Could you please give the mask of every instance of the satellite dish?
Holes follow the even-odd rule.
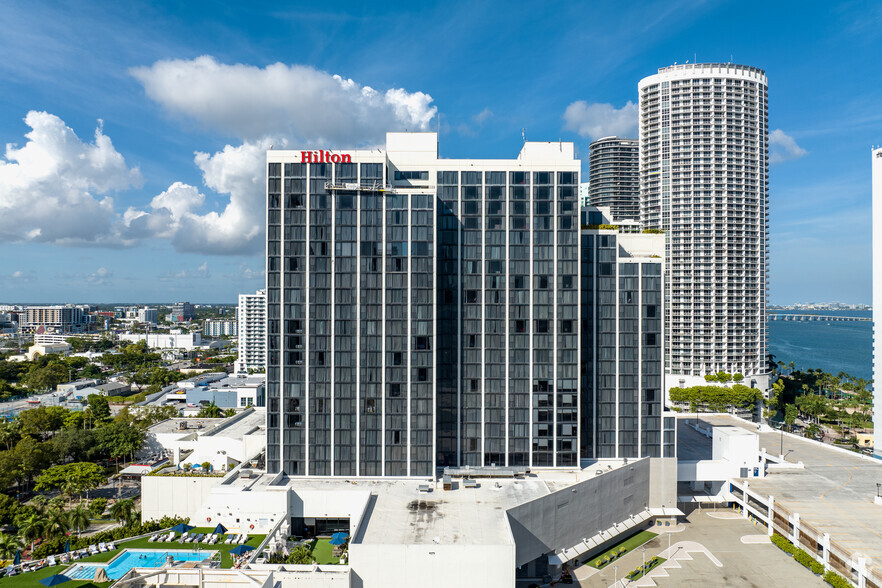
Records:
[[[433,542],[437,544],[441,543],[440,542],[440,538],[439,536],[435,536],[434,538],[433,536]]]

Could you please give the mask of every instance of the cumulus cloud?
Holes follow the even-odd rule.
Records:
[[[303,65],[272,64],[262,68],[250,65],[220,63],[209,55],[190,60],[160,60],[149,66],[133,68],[129,71],[143,86],[148,96],[172,113],[193,118],[208,126],[247,141],[255,141],[271,135],[283,136],[312,145],[331,145],[335,147],[348,147],[379,143],[387,130],[426,130],[437,111],[430,95],[420,92],[409,92],[401,88],[379,91],[351,80]]]
[[[96,271],[89,274],[85,277],[86,282],[93,285],[102,285],[108,283],[113,274],[110,270],[102,266],[97,269]]]
[[[231,134],[238,140],[213,153],[195,152],[194,163],[202,173],[202,186],[173,180],[147,204],[118,210],[111,193],[142,185],[139,169],[130,168],[99,125],[92,143],[83,142],[59,117],[43,112],[30,112],[25,120],[31,128],[25,147],[7,146],[5,162],[0,158],[0,241],[38,241],[65,244],[132,245],[144,239],[167,239],[177,251],[218,255],[250,255],[263,251],[265,223],[265,151],[271,146],[327,146],[337,148],[382,144],[386,130],[427,130],[437,111],[429,94],[396,88],[380,91],[363,84],[302,65],[273,64],[263,68],[243,64],[227,65],[207,56],[191,60],[167,60],[131,70],[131,74],[142,83],[147,94],[170,113],[194,119],[213,130]],[[93,280],[108,279],[95,272]]]
[[[808,151],[800,147],[793,138],[780,129],[771,130],[769,137],[770,151],[770,163],[774,164],[803,157]]]
[[[607,136],[634,137],[637,131],[638,121],[638,105],[629,101],[622,107],[618,109],[608,103],[593,103],[589,104],[585,101],[577,101],[570,104],[564,112],[565,129],[575,132],[581,136],[592,140]]]
[[[128,168],[123,157],[114,147],[109,137],[103,134],[100,120],[91,143],[84,142],[57,116],[44,112],[30,111],[23,121],[32,129],[26,134],[27,142],[23,147],[7,143],[4,160],[0,160],[0,242],[34,241],[65,244],[82,244],[113,240],[114,200],[109,194],[141,185],[142,179],[138,168]]]
[[[196,187],[176,181],[166,190],[152,199],[149,210],[128,209],[123,216],[123,234],[130,239],[156,236],[169,239],[178,251],[224,255],[256,253],[262,249],[265,219],[265,182],[264,171],[265,153],[269,146],[271,139],[249,142],[235,147],[228,145],[222,150],[213,154],[197,152],[193,160],[202,172],[205,186],[217,193],[230,196],[222,211],[199,212],[206,198]]]

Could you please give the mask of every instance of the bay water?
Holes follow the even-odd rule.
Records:
[[[835,375],[843,371],[857,378],[872,379],[872,359],[873,341],[871,321],[846,322],[826,321],[795,321],[769,320],[768,325],[769,352],[775,356],[775,361],[787,364],[792,360],[796,368],[804,371],[811,368],[817,368]],[[872,311],[797,311],[772,311],[781,314],[812,314],[826,316],[843,316],[872,317]]]

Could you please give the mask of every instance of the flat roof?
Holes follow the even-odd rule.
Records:
[[[829,533],[832,541],[849,551],[872,558],[870,566],[878,574],[882,573],[882,505],[874,504],[878,483],[882,482],[882,461],[805,439],[783,435],[779,432],[757,432],[755,426],[725,415],[707,415],[698,419],[713,426],[732,425],[759,434],[759,446],[769,454],[778,455],[782,447],[789,463],[803,462],[805,469],[770,470],[764,478],[748,478],[748,488],[755,493],[774,497],[776,502],[789,511],[800,513],[800,520],[822,533]]]
[[[538,470],[522,478],[476,478],[477,488],[464,488],[463,478],[452,478],[453,490],[445,491],[443,481],[373,479],[351,478],[346,480],[285,478],[280,483],[289,485],[295,492],[299,489],[311,489],[370,491],[374,499],[358,531],[357,540],[365,544],[433,544],[460,545],[512,545],[513,540],[506,514],[507,510],[621,466],[622,460],[606,460],[581,469]],[[251,484],[255,487],[269,482],[270,475],[265,474],[256,483],[252,480],[241,480],[242,484]],[[420,492],[420,485],[432,488],[431,492]]]
[[[197,418],[172,418],[155,424],[148,428],[148,431],[155,434],[170,433],[186,433],[203,432],[207,429],[225,420],[222,418]],[[181,429],[181,423],[186,423],[187,429]]]
[[[548,486],[537,475],[522,479],[479,479],[476,488],[465,488],[461,478],[454,481],[454,490],[444,491],[443,484],[414,480],[369,483],[357,481],[353,486],[371,489],[375,494],[375,503],[362,524],[367,527],[359,533],[363,544],[432,544],[437,537],[437,544],[501,545],[513,543],[505,510],[550,493]],[[434,489],[430,492],[419,492],[419,485],[427,483]]]
[[[240,418],[231,424],[220,429],[207,432],[204,436],[226,437],[239,439],[257,429],[261,429],[265,428],[266,418],[266,413],[265,409],[254,409],[243,417]],[[228,419],[236,419],[235,416]],[[227,419],[223,419],[221,423]]]

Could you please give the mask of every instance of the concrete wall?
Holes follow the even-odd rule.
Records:
[[[205,387],[195,387],[197,388],[188,389],[186,395],[187,404],[198,404],[202,401],[213,402],[220,408],[238,408],[238,397],[236,389],[213,389]]]
[[[534,500],[508,510],[508,518],[517,547],[516,565],[520,566],[548,553],[573,546],[585,538],[626,519],[650,506],[650,459],[642,459],[543,497]]]
[[[493,588],[513,588],[515,584],[515,545],[444,545],[428,544],[402,545],[380,544],[350,544],[351,588],[411,588],[415,586],[422,588],[461,588],[470,587]]]
[[[288,512],[290,517],[319,518],[350,518],[350,535],[354,535],[360,522],[370,497],[370,490],[358,491],[353,490],[343,491],[299,490],[295,487],[290,494]]]
[[[142,502],[142,521],[158,519],[164,516],[180,516],[193,518],[201,507],[209,495],[212,488],[221,483],[222,477],[176,476],[143,476],[141,480]]]
[[[235,485],[220,485],[212,489],[199,509],[195,512],[192,524],[211,526],[220,523],[232,531],[260,534],[268,532],[280,519],[285,518],[288,509],[289,491],[284,487],[262,486],[252,487],[250,491],[244,491],[241,484]]]
[[[678,469],[678,462],[676,458],[650,458],[650,481],[649,504],[649,508],[668,507],[676,507],[677,493]]]

